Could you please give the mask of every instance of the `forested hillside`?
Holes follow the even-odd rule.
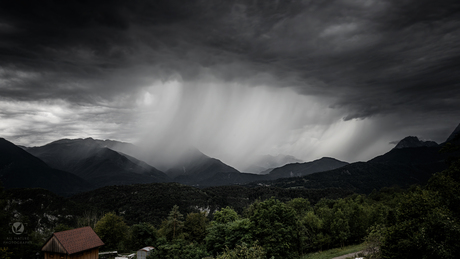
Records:
[[[460,257],[460,169],[459,148],[455,138],[452,143],[443,144],[441,154],[429,155],[434,149],[427,147],[395,149],[369,163],[354,163],[341,168],[307,177],[322,177],[329,181],[328,189],[309,178],[290,178],[291,189],[271,186],[220,186],[201,189],[176,183],[159,183],[109,186],[65,198],[40,188],[0,190],[0,220],[10,224],[2,224],[0,233],[3,240],[15,240],[11,228],[12,224],[21,223],[25,227],[20,240],[28,247],[12,245],[0,250],[1,257],[22,258],[34,256],[51,233],[84,226],[91,226],[106,244],[101,250],[116,250],[122,252],[131,252],[148,245],[156,248],[150,258],[300,258],[307,253],[364,242],[371,258],[443,258],[454,259]],[[416,183],[425,177],[426,184],[413,185],[408,188],[394,187],[374,188],[380,184],[384,186],[413,177],[417,172],[410,171],[422,166],[421,160],[429,170],[434,170],[443,162],[446,169],[431,175],[419,173]],[[310,189],[297,185],[299,179],[310,185]],[[384,170],[375,176],[376,170],[373,166]],[[352,190],[365,190],[354,194]],[[405,156],[403,160],[394,159]]]
[[[384,187],[398,186],[402,188],[407,188],[412,185],[416,184],[421,185],[426,184],[429,178],[436,172],[442,171],[447,168],[446,160],[451,156],[441,151],[442,146],[436,146],[434,147],[398,148],[390,151],[367,162],[357,162],[349,164],[339,168],[323,172],[311,174],[302,177],[284,178],[270,181],[256,182],[251,183],[246,186],[255,186],[258,184],[263,184],[283,188],[313,188],[317,189],[326,188],[337,188],[346,189],[357,193],[368,194],[374,190],[378,190]]]
[[[178,184],[156,184],[107,187],[68,198],[63,198],[41,189],[10,190],[1,192],[1,203],[6,205],[0,216],[2,220],[27,222],[28,230],[27,234],[32,246],[21,252],[13,247],[7,251],[22,255],[33,254],[52,232],[87,225],[91,225],[106,244],[102,250],[134,251],[148,244],[157,247],[151,258],[202,258],[208,256],[219,258],[237,258],[238,254],[245,253],[251,258],[298,258],[307,253],[366,241],[368,251],[376,252],[373,258],[459,258],[460,246],[457,242],[460,236],[460,159],[450,159],[449,169],[436,173],[425,186],[414,186],[408,189],[394,188],[384,188],[366,195],[348,193],[339,189],[313,190],[286,189],[263,187],[252,189],[240,186],[217,187],[200,189]],[[7,236],[9,231],[5,229],[1,231]],[[121,231],[122,235],[113,235]]]
[[[137,222],[148,222],[152,224],[159,225],[163,219],[167,216],[169,211],[174,205],[178,205],[183,213],[200,212],[209,212],[211,218],[214,211],[227,206],[234,208],[238,213],[242,213],[248,206],[258,200],[264,200],[274,197],[282,201],[288,201],[294,198],[299,197],[306,198],[315,203],[322,198],[326,198],[335,199],[345,197],[353,193],[352,192],[340,189],[286,189],[271,187],[261,187],[251,188],[240,186],[227,186],[213,187],[202,189],[197,188],[175,183],[156,183],[152,184],[123,186],[109,186],[74,196],[70,200],[76,202],[89,205],[103,212],[113,211],[124,216],[125,219],[128,224],[133,224]]]

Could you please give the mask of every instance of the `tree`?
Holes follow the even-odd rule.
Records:
[[[418,187],[403,196],[397,208],[396,223],[388,227],[384,232],[384,239],[381,248],[383,258],[443,258],[447,259],[460,258],[460,246],[458,242],[460,238],[460,222],[448,208],[438,194],[438,193],[431,190],[426,190]]]
[[[157,243],[156,248],[148,257],[148,259],[155,259],[159,258],[166,259],[180,259],[184,258],[191,259],[201,259],[210,255],[202,244],[186,243],[187,241],[180,239],[176,239],[168,242],[165,237],[157,239]]]
[[[259,203],[254,206],[254,211],[250,218],[251,224],[251,232],[255,240],[259,240],[260,244],[265,250],[268,257],[274,256],[276,258],[295,258],[298,253],[297,221],[295,215],[295,211],[290,207],[272,197],[265,201]]]
[[[343,247],[345,242],[350,235],[350,228],[348,222],[348,220],[345,215],[341,210],[342,209],[338,209],[334,214],[334,218],[331,226],[332,236],[340,243],[341,247]]]
[[[241,243],[252,244],[253,242],[253,237],[251,233],[251,223],[249,219],[245,218],[223,224],[224,223],[214,223],[214,221],[212,225],[208,230],[208,234],[205,239],[207,248],[209,252],[215,255],[222,252],[226,249],[234,249],[238,245],[243,244]]]
[[[184,225],[183,219],[183,215],[181,214],[179,210],[179,206],[175,205],[174,205],[169,214],[167,219],[162,222],[162,225],[160,231],[159,231],[161,235],[165,237],[169,240],[173,240],[181,236]]]
[[[227,247],[225,251],[222,255],[217,256],[216,259],[262,259],[266,258],[264,248],[256,244],[250,247],[245,243],[240,244],[242,245],[238,245],[232,250]]]
[[[236,211],[231,208],[227,206],[226,208],[221,208],[223,209],[214,212],[214,217],[213,221],[217,223],[226,223],[234,221],[238,219],[238,215]]]
[[[380,248],[382,244],[384,238],[383,234],[385,227],[382,225],[376,225],[369,228],[369,233],[364,240],[365,242],[365,251],[368,259],[380,259],[381,257],[381,250]]]
[[[329,248],[332,242],[332,231],[331,229],[334,218],[334,212],[332,208],[335,203],[334,201],[327,199],[321,199],[315,206],[315,214],[318,218],[321,223],[321,232],[318,236],[320,251],[324,248]]]
[[[73,229],[73,228],[63,224],[59,224],[54,228],[54,232],[59,232]]]
[[[208,228],[208,234],[205,239],[207,248],[209,252],[215,256],[219,253],[223,252],[225,248],[231,249],[235,248],[237,244],[241,244],[243,242],[252,243],[252,237],[250,233],[250,223],[249,219],[239,219],[237,212],[231,208],[227,206],[226,208],[222,208],[221,210],[214,212],[214,220],[213,220],[210,228]]]
[[[89,226],[94,229],[95,228],[95,224],[100,220],[102,214],[100,214],[96,211],[90,210],[89,211],[85,210],[82,215],[82,216],[77,217],[77,226],[80,227]]]
[[[303,227],[304,233],[302,233],[301,239],[306,250],[309,251],[317,250],[321,250],[324,242],[324,236],[322,233],[323,221],[312,211],[310,211],[302,218],[301,223]]]
[[[204,212],[200,212],[196,213],[188,213],[184,224],[184,230],[186,237],[188,240],[200,243],[203,241],[206,236],[207,232],[206,228],[207,228],[208,219],[206,218],[206,214]]]
[[[124,221],[122,217],[118,216],[113,212],[109,212],[102,217],[96,224],[94,230],[101,239],[105,244],[104,249],[109,250],[123,250],[123,244],[128,234],[128,227]]]
[[[12,258],[10,257],[12,254],[12,252],[8,251],[8,247],[0,247],[0,259],[8,259]]]
[[[216,223],[213,222],[208,230],[208,233],[205,239],[207,250],[215,256],[226,248],[227,237],[227,233],[231,232],[228,229],[230,224]]]
[[[154,243],[157,239],[157,231],[154,226],[148,223],[141,223],[131,226],[131,240],[130,245],[131,249],[137,250],[143,247],[150,246],[154,244]]]
[[[361,195],[357,195],[353,198],[346,198],[346,207],[344,208],[344,212],[347,219],[350,230],[349,236],[346,242],[349,244],[362,242],[362,240],[367,234],[367,230],[373,222],[371,222],[371,206],[365,201],[365,197]]]
[[[313,210],[312,209],[308,200],[303,198],[296,198],[291,200],[286,204],[286,205],[291,208],[295,211],[296,218],[298,222],[298,226],[297,230],[298,240],[299,253],[303,255],[306,251],[307,253],[309,239],[307,227],[303,224],[303,220],[306,215]]]
[[[460,218],[460,163],[460,159],[450,161],[450,167],[444,171],[436,173],[428,182],[427,189],[431,190],[437,193],[440,198],[442,203],[449,208],[450,212],[451,210],[457,218]]]
[[[288,206],[294,209],[298,217],[300,218],[306,215],[308,211],[311,211],[312,209],[311,205],[310,207],[310,203],[307,199],[301,198],[294,198],[287,203]]]

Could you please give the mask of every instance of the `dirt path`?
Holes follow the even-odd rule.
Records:
[[[349,257],[355,258],[358,257],[357,254],[362,253],[364,253],[364,251],[360,251],[356,252],[344,255],[337,257],[331,258],[334,259],[345,259]]]

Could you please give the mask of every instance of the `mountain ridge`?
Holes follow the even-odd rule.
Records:
[[[435,173],[443,170],[447,168],[446,160],[452,154],[440,153],[442,146],[437,145],[435,146],[429,146],[409,147],[393,149],[382,155],[376,157],[366,162],[355,162],[336,169],[315,173],[300,177],[288,178],[280,178],[275,180],[255,182],[247,185],[250,186],[256,186],[260,185],[284,188],[343,188],[355,192],[368,194],[375,189],[377,190],[386,187],[397,186],[406,188],[414,184],[424,184]]]
[[[299,177],[314,173],[331,170],[347,165],[349,163],[338,160],[334,158],[327,157],[323,157],[309,162],[299,163],[293,163],[282,166],[274,169],[268,174],[267,178],[272,180],[282,178]]]
[[[3,138],[0,138],[0,178],[6,189],[15,188],[43,188],[61,195],[69,195],[84,191],[88,191],[95,188],[92,184],[77,176],[68,172],[52,168],[43,161]]]
[[[264,155],[257,158],[256,159],[251,165],[244,167],[246,168],[242,171],[249,173],[262,174],[267,174],[272,170],[279,167],[292,163],[300,163],[305,162],[295,157],[290,155],[285,155],[279,154],[275,156],[271,155]]]
[[[106,144],[116,145],[117,141],[109,141],[95,140],[91,138],[83,139],[64,139],[55,141],[40,147],[27,148],[26,151],[40,158],[52,167],[72,173],[94,183],[98,187],[109,185],[131,184],[136,183],[166,182],[171,180],[166,174],[142,161],[138,160],[133,157],[127,157],[123,154],[108,148]]]
[[[120,151],[120,147],[127,148],[138,154],[143,150],[130,143],[107,140],[97,140],[91,138],[81,139],[65,139],[57,140],[41,147],[23,148],[38,157],[36,163],[46,163],[52,167],[79,175],[97,187],[108,185],[121,185],[156,182],[176,182],[187,185],[203,187],[228,185],[267,186],[265,185],[287,188],[344,188],[359,192],[365,192],[394,184],[405,187],[411,184],[422,184],[434,173],[445,169],[448,155],[439,151],[446,143],[438,144],[432,141],[424,141],[414,136],[408,136],[400,141],[394,148],[383,154],[375,157],[366,162],[349,163],[329,157],[325,157],[308,162],[297,163],[291,163],[271,169],[268,174],[254,174],[241,172],[218,159],[210,157],[195,148],[186,149],[175,155],[175,160],[170,168],[163,173],[135,156],[128,155]],[[459,125],[448,139],[454,136],[458,136]],[[281,160],[290,156],[278,155]],[[150,157],[156,153],[148,153]]]
[[[436,142],[432,141],[427,141],[419,140],[419,138],[415,136],[409,136],[407,137],[406,137],[400,141],[398,143],[394,148],[395,149],[409,148],[420,147],[435,147],[439,145]]]

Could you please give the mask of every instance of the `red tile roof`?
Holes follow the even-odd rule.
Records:
[[[76,229],[59,232],[54,233],[54,235],[64,248],[68,254],[72,254],[102,246],[104,244],[91,227],[87,226],[87,227],[78,228]]]

